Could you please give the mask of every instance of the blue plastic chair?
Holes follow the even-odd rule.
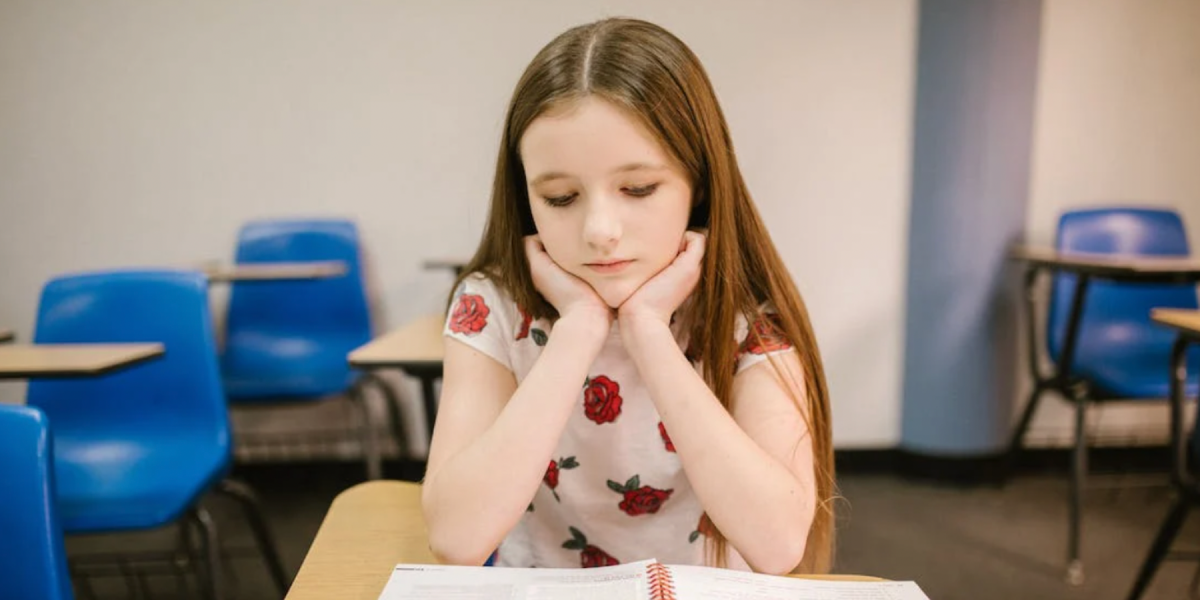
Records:
[[[318,401],[333,395],[347,395],[358,411],[368,479],[381,477],[381,456],[374,434],[376,427],[363,395],[365,385],[375,384],[384,395],[392,427],[398,441],[400,434],[393,390],[377,377],[350,369],[347,354],[372,339],[370,312],[362,273],[360,242],[356,224],[346,220],[267,220],[248,223],[240,230],[236,255],[237,263],[304,262],[338,260],[348,265],[345,276],[307,281],[263,282],[237,282],[232,287],[228,311],[225,347],[221,363],[226,392],[230,402],[244,406]]]
[[[1169,379],[1165,369],[1174,337],[1172,332],[1149,321],[1152,308],[1197,308],[1196,286],[1189,284],[1144,284],[1116,283],[1097,280],[1090,283],[1071,372],[1089,383],[1089,397],[1094,400],[1121,399],[1166,399],[1169,388]],[[1184,225],[1179,215],[1170,210],[1114,208],[1074,211],[1063,215],[1059,223],[1057,248],[1061,251],[1169,257],[1189,255],[1189,246]],[[1047,325],[1047,347],[1053,360],[1058,361],[1061,355],[1069,311],[1076,278],[1071,275],[1059,275],[1054,280]],[[1194,391],[1197,382],[1193,379],[1190,383]]]
[[[57,515],[54,470],[53,446],[46,417],[36,409],[20,406],[0,405],[0,480],[4,480],[6,490],[0,515],[0,577],[4,597],[14,600],[71,600],[73,596],[63,545],[63,535]]]
[[[212,489],[240,501],[281,594],[288,584],[254,494],[244,485],[224,478],[231,466],[230,427],[218,369],[205,277],[197,272],[157,271],[118,271],[59,277],[46,284],[39,302],[35,343],[84,343],[161,342],[166,350],[163,358],[100,377],[69,380],[33,380],[28,385],[27,404],[42,410],[53,423],[59,514],[66,534],[112,532],[154,528],[181,521],[185,535],[191,521],[202,529],[212,596],[219,597],[222,589],[216,525],[199,500]]]
[[[1106,281],[1097,277],[1089,283],[1068,379],[1040,373],[1037,336],[1033,327],[1034,279],[1026,277],[1026,297],[1029,328],[1029,360],[1035,385],[1010,443],[1009,458],[1014,463],[1043,392],[1055,389],[1076,406],[1075,433],[1076,459],[1072,461],[1069,548],[1069,577],[1074,581],[1082,581],[1082,564],[1079,559],[1081,492],[1086,474],[1086,437],[1084,429],[1087,408],[1091,403],[1114,400],[1165,399],[1170,387],[1168,364],[1174,334],[1149,320],[1152,308],[1197,308],[1196,286],[1188,284],[1154,284]],[[1185,226],[1176,211],[1132,208],[1102,208],[1067,212],[1059,219],[1056,246],[1060,252],[1154,256],[1189,256]],[[1056,372],[1065,348],[1065,335],[1076,283],[1075,275],[1059,274],[1054,276],[1045,333],[1046,346]],[[1193,379],[1188,385],[1194,390],[1197,382]]]

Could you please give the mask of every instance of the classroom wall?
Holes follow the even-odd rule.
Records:
[[[915,27],[915,0],[689,2],[616,0],[586,4],[543,0],[423,2],[281,0],[172,2],[10,0],[0,4],[0,320],[29,339],[39,288],[47,278],[62,272],[133,265],[184,265],[230,257],[236,228],[247,219],[278,216],[344,215],[359,221],[369,251],[384,329],[440,308],[451,281],[448,274],[421,270],[424,258],[470,253],[481,232],[500,125],[509,94],[524,65],[542,45],[566,27],[607,15],[635,15],[662,23],[688,42],[706,64],[725,109],[747,178],[779,248],[809,304],[826,363],[834,405],[835,441],[839,448],[892,447],[899,435]],[[420,423],[416,386],[406,380],[402,390],[410,425]],[[0,383],[0,401],[20,401],[22,385]],[[425,440],[415,426],[409,449],[420,454]],[[223,306],[224,289],[214,289],[214,307]]]
[[[1173,207],[1184,216],[1194,253],[1200,248],[1200,104],[1200,44],[1195,33],[1200,30],[1200,2],[1190,0],[1045,0],[1034,140],[1033,171],[1027,218],[1027,236],[1034,242],[1051,244],[1060,211],[1095,204],[1120,204]],[[1090,428],[1099,443],[1160,443],[1166,441],[1167,414],[1162,406],[1113,406],[1091,411]],[[1045,403],[1029,432],[1030,445],[1068,445],[1072,428],[1067,404],[1055,401]],[[1029,380],[1024,370],[1020,372],[1022,394],[1029,393]],[[1023,394],[1015,408],[1024,406]]]

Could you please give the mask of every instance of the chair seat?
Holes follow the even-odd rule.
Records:
[[[358,374],[349,367],[347,356],[350,351],[366,342],[339,336],[326,339],[294,338],[265,335],[253,332],[244,332],[231,339],[221,360],[222,373],[226,394],[230,401],[248,403],[281,400],[293,401],[316,400],[329,395],[343,393],[356,381]]]
[[[1076,358],[1070,372],[1075,376],[1085,378],[1092,386],[1095,399],[1165,399],[1169,394],[1170,378],[1169,357],[1175,336],[1170,330],[1141,322],[1128,321],[1107,323],[1103,326],[1087,328],[1081,333]],[[1200,389],[1200,349],[1192,348],[1188,356],[1188,382],[1185,392],[1188,397],[1194,397]]]
[[[231,458],[214,450],[223,446],[212,439],[164,439],[152,444],[132,444],[123,439],[108,440],[57,438],[55,463],[61,523],[65,533],[90,533],[155,528],[176,520],[227,473]]]

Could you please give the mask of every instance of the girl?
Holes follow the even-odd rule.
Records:
[[[806,310],[753,205],[734,157],[729,132],[709,81],[696,56],[676,37],[649,22],[609,19],[568,30],[539,52],[516,85],[501,140],[489,217],[480,247],[456,284],[447,324],[443,390],[422,495],[432,551],[446,563],[482,565],[497,547],[496,565],[530,567],[602,566],[650,558],[673,564],[705,564],[773,573],[828,571],[832,552],[834,483],[829,406],[820,358]]]

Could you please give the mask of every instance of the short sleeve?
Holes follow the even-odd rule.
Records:
[[[514,370],[511,352],[511,331],[515,329],[514,316],[516,309],[510,297],[485,276],[477,274],[465,278],[455,292],[443,331],[443,335],[460,341],[489,356],[510,370]]]
[[[751,324],[743,317],[739,317],[737,332],[739,342],[736,372],[740,372],[750,367],[767,360],[772,356],[795,352],[794,346],[787,338],[778,315],[770,306],[763,306]]]

